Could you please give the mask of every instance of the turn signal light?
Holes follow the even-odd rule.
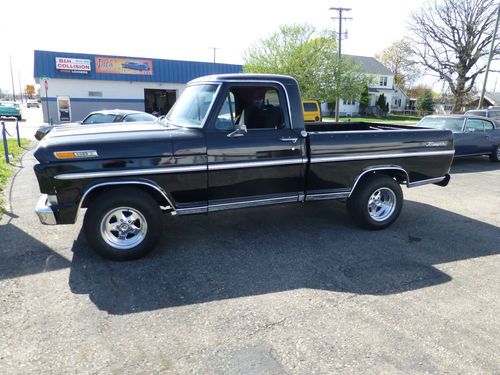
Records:
[[[98,156],[97,151],[93,150],[86,150],[82,151],[68,151],[54,152],[54,156],[58,159],[64,159],[83,158],[89,158],[96,157]]]

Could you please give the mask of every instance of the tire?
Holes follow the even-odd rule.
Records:
[[[401,211],[403,204],[403,194],[400,185],[395,180],[388,176],[382,175],[373,175],[361,181],[361,185],[357,187],[351,196],[347,199],[347,208],[349,214],[357,224],[364,228],[374,230],[384,229],[396,221]]]
[[[500,145],[497,145],[494,149],[493,153],[491,154],[490,155],[490,161],[495,162],[500,162]]]
[[[95,199],[87,210],[84,220],[83,227],[87,240],[95,251],[104,258],[121,261],[136,259],[144,256],[154,249],[160,240],[162,229],[162,214],[158,203],[148,194],[140,189],[128,188],[121,188],[104,192]]]
[[[18,121],[22,121],[22,116],[20,115],[18,116],[14,116],[16,117]]]

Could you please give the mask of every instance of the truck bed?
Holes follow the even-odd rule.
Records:
[[[309,194],[319,194],[331,190],[333,185],[340,194],[348,191],[353,186],[361,171],[389,168],[404,171],[400,181],[409,185],[416,184],[422,181],[439,178],[447,174],[453,157],[453,143],[451,131],[415,127],[415,126],[359,122],[347,123],[311,123],[304,125],[308,135],[308,153],[310,160],[307,188]]]

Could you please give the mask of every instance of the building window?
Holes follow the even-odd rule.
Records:
[[[387,86],[387,76],[381,76],[380,79],[380,86]]]
[[[103,95],[103,93],[99,91],[89,91],[88,94],[89,97],[102,97]]]
[[[356,103],[356,101],[352,99],[348,99],[350,100],[343,100],[343,104],[346,105],[355,105]]]

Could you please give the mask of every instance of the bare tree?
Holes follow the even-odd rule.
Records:
[[[394,74],[394,82],[402,88],[407,89],[413,85],[413,84],[420,76],[419,66],[414,59],[411,44],[406,40],[397,40],[374,57],[389,68]]]
[[[410,37],[413,51],[421,65],[438,75],[441,79],[446,81],[454,98],[453,113],[460,112],[465,103],[466,98],[473,88],[477,77],[486,71],[486,61],[482,58],[488,54],[488,48],[492,40],[497,6],[494,0],[444,0],[438,3],[437,0],[412,13],[409,26],[414,35]],[[500,49],[498,43],[495,47],[498,56]]]

